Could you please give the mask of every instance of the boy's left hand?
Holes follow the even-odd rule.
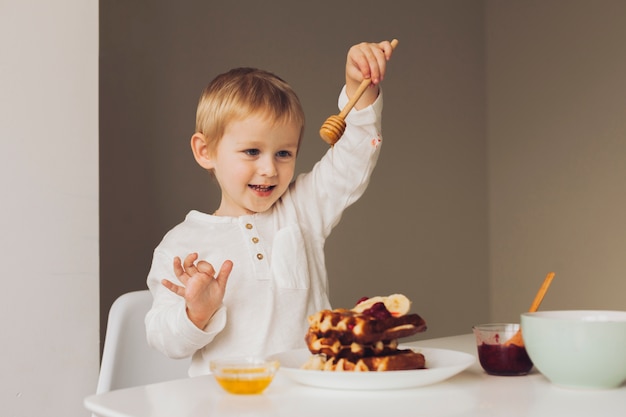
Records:
[[[371,87],[366,90],[355,106],[358,109],[363,108],[374,102],[378,94],[378,84],[384,79],[387,61],[390,59],[393,52],[393,48],[388,40],[378,43],[373,43],[363,42],[351,47],[348,53],[346,63],[346,91],[349,98],[354,94],[363,80],[366,79],[371,79]]]

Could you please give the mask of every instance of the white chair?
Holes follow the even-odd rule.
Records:
[[[97,389],[97,393],[107,392],[112,390],[188,377],[187,371],[190,363],[189,359],[177,360],[171,359],[147,345],[144,319],[152,304],[152,294],[147,290],[125,293],[115,300],[110,309]]]

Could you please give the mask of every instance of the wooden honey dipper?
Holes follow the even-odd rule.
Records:
[[[340,139],[344,132],[346,127],[345,119],[351,110],[361,97],[367,88],[371,83],[371,79],[368,78],[363,80],[356,91],[353,96],[341,111],[339,114],[330,116],[322,125],[319,132],[322,139],[332,146]],[[398,40],[394,38],[391,42],[392,49],[395,49],[398,44]]]

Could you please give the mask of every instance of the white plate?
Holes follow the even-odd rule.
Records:
[[[427,369],[379,372],[341,372],[310,370],[301,369],[302,365],[312,356],[308,349],[300,349],[284,352],[270,356],[270,360],[278,360],[280,364],[279,372],[296,382],[306,385],[324,388],[360,390],[399,389],[416,387],[428,385],[443,381],[461,372],[475,362],[475,357],[467,353],[449,350],[429,348],[411,347],[416,351],[422,353],[425,357]]]

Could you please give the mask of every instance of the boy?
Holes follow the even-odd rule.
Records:
[[[209,373],[208,362],[214,358],[229,356],[264,356],[281,351],[304,347],[304,336],[308,328],[307,317],[320,310],[330,308],[323,244],[345,209],[363,195],[379,154],[382,101],[378,85],[383,79],[392,48],[388,41],[377,43],[361,43],[349,49],[346,64],[346,84],[338,102],[342,108],[365,77],[373,81],[346,119],[347,126],[344,135],[309,172],[293,180],[296,158],[304,128],[304,114],[296,94],[283,80],[268,72],[247,68],[234,69],[215,78],[201,95],[196,118],[196,132],[190,140],[196,162],[215,176],[221,189],[221,204],[212,215],[191,211],[183,222],[170,230],[156,249],[147,282],[155,301],[145,319],[149,344],[173,358],[192,357],[189,376]]]

